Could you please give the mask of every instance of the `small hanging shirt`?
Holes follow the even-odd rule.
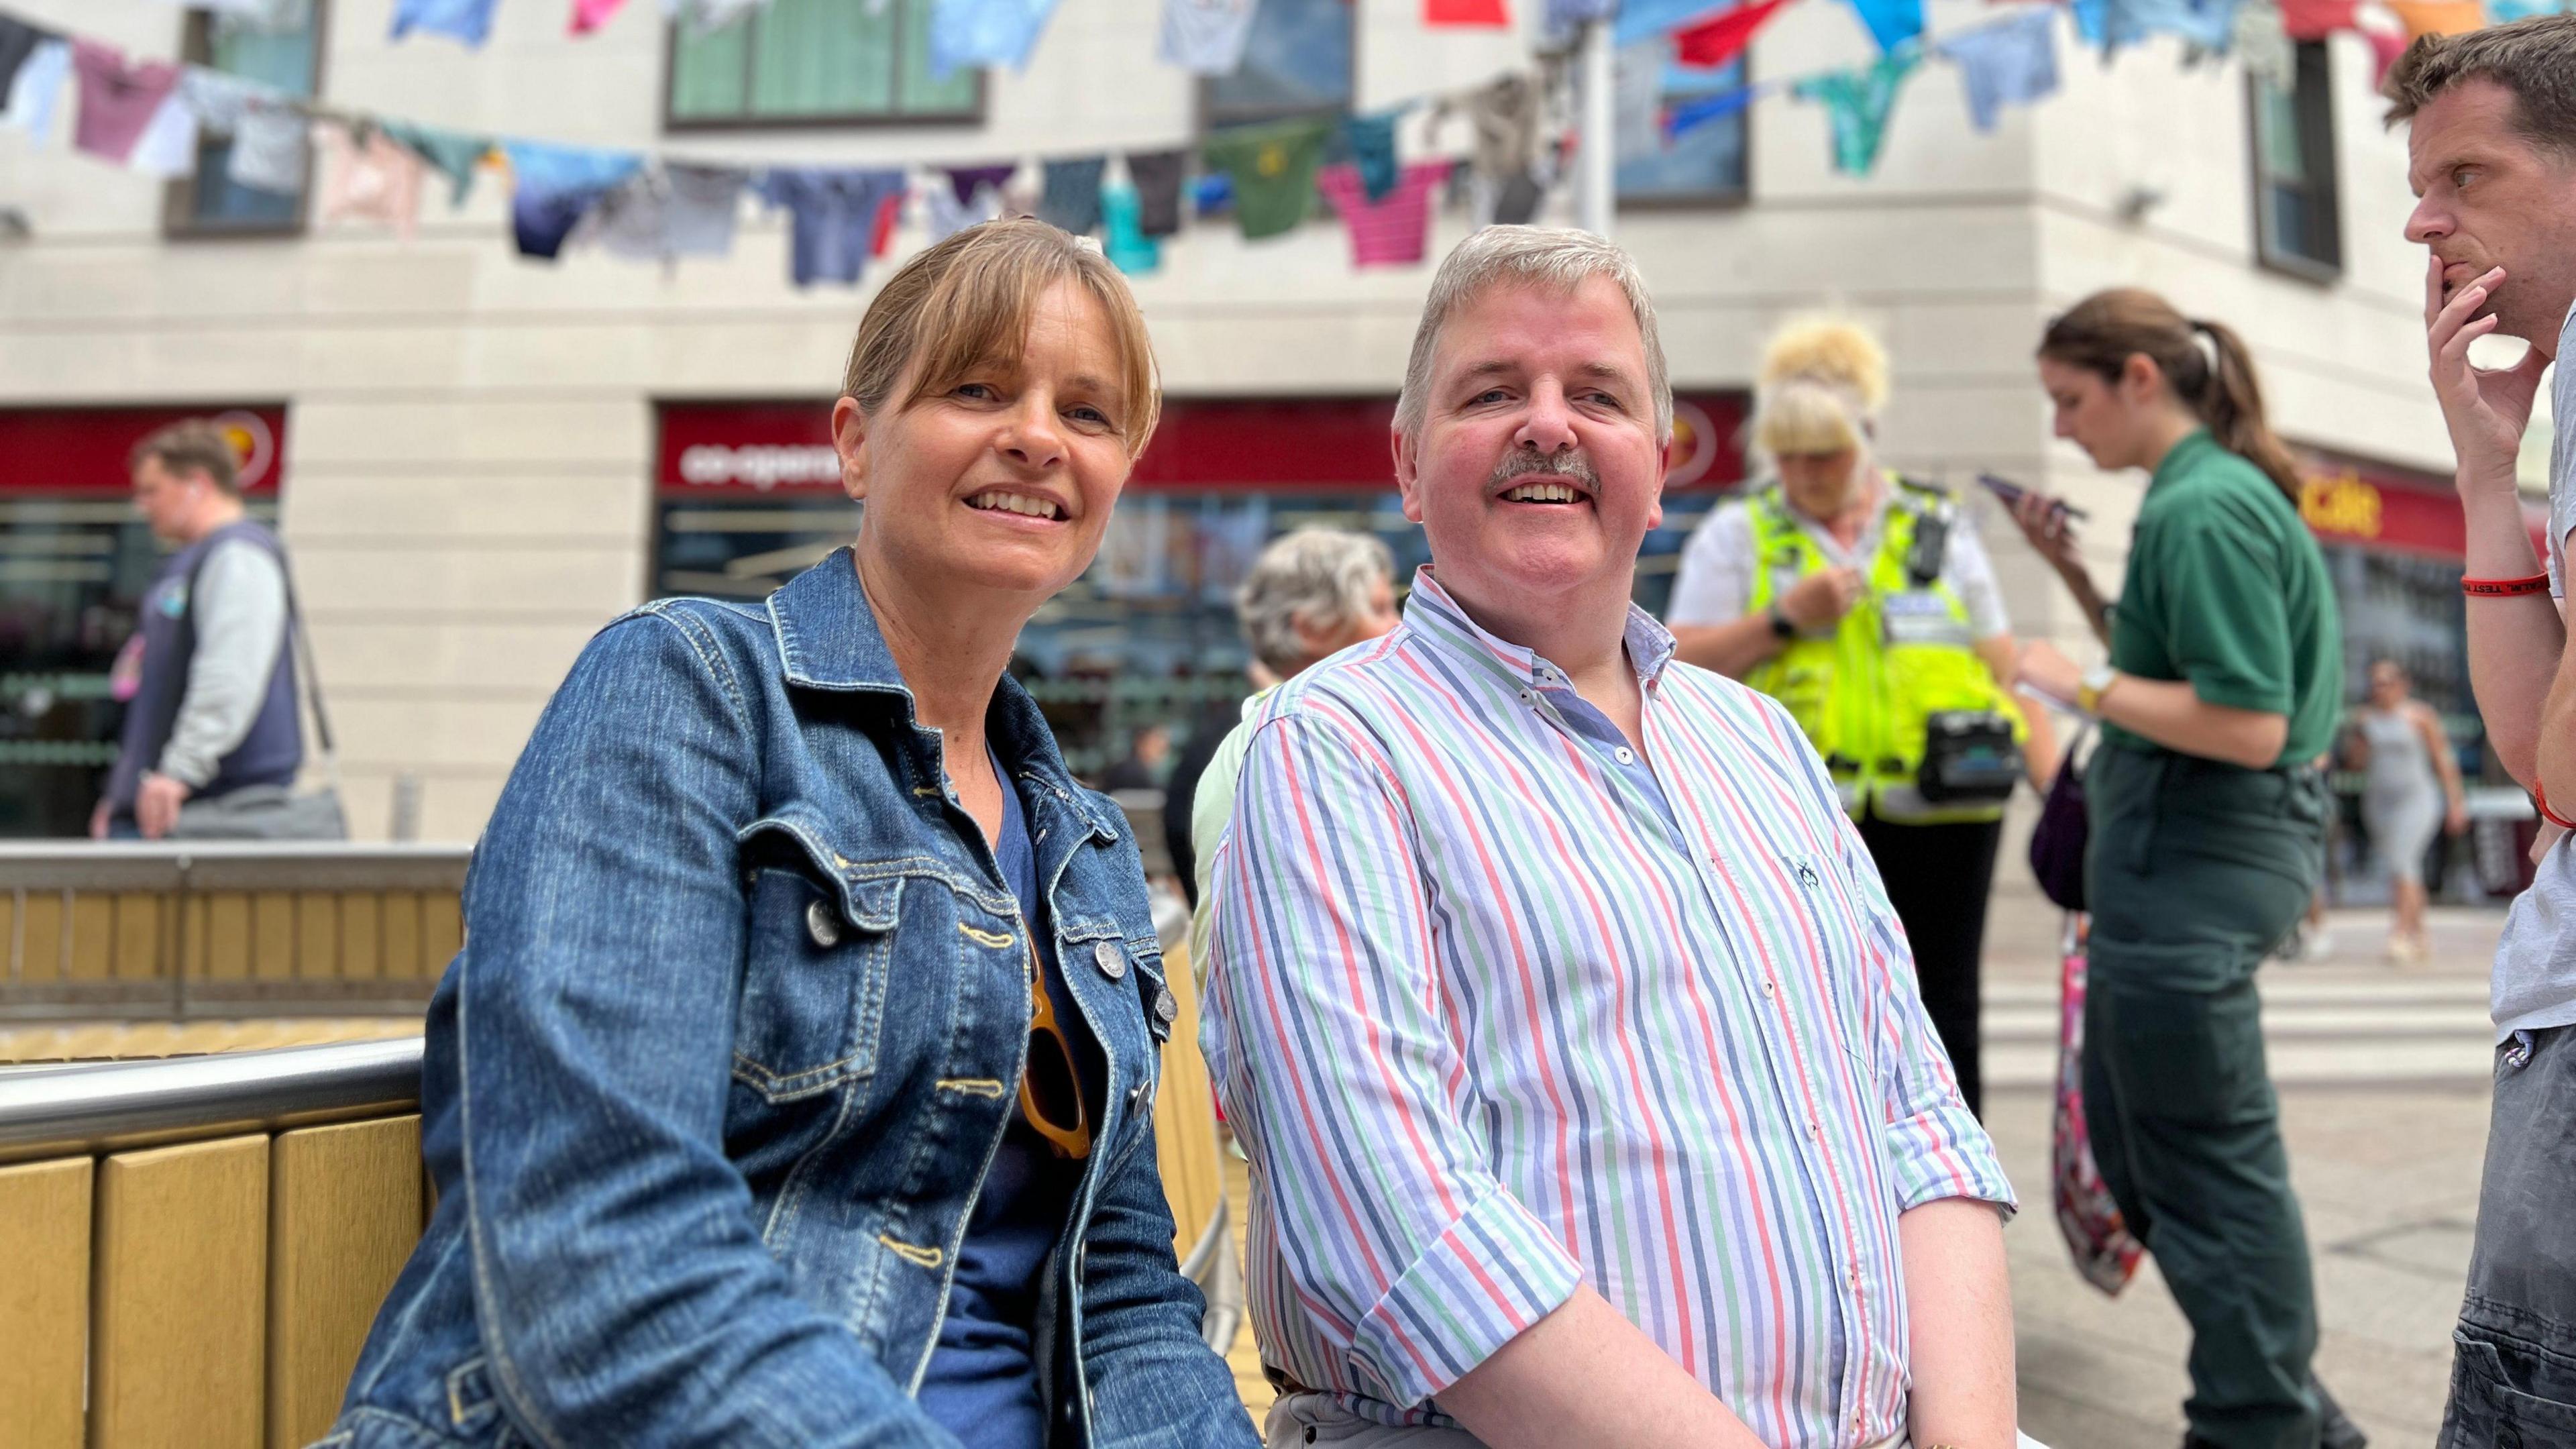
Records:
[[[573,35],[580,36],[595,32],[607,23],[625,5],[625,0],[574,0],[570,30]]]
[[[1134,187],[1126,184],[1113,184],[1104,188],[1101,199],[1104,229],[1104,255],[1122,272],[1131,276],[1144,275],[1160,269],[1160,243],[1141,230],[1139,197]]]
[[[721,257],[731,253],[742,192],[750,182],[747,171],[671,163],[659,169],[637,175],[608,192],[590,211],[573,241],[594,242],[609,254],[629,259],[668,262],[684,256]]]
[[[1675,57],[1679,64],[1704,69],[1720,68],[1732,62],[1747,49],[1757,31],[1777,13],[1788,0],[1761,0],[1757,3],[1741,5],[1673,34]]]
[[[1914,51],[1906,50],[1882,57],[1866,69],[1843,71],[1799,82],[1793,91],[1799,98],[1820,103],[1828,109],[1834,170],[1847,175],[1865,176],[1873,169],[1882,148],[1887,124],[1905,79],[1917,63]]]
[[[1018,170],[1016,162],[966,167],[951,167],[944,170],[954,199],[962,207],[974,202],[978,192],[988,189],[998,193]]]
[[[373,221],[391,225],[401,237],[409,238],[414,230],[422,171],[419,160],[392,140],[381,128],[369,127],[362,140],[342,124],[328,123],[313,127],[323,161],[323,183],[320,200],[321,219],[326,223],[343,220]]]
[[[1100,224],[1101,182],[1107,159],[1104,155],[1089,157],[1046,161],[1043,168],[1043,188],[1037,211],[1040,219],[1076,236],[1088,234]]]
[[[1024,70],[1036,44],[1056,8],[1057,0],[933,0],[928,36],[929,65],[933,78],[943,80],[959,69],[1005,65]]]
[[[1367,198],[1373,202],[1385,198],[1398,184],[1400,172],[1396,139],[1396,112],[1350,117],[1343,122],[1343,140],[1351,165],[1356,168]]]
[[[1855,13],[1883,52],[1891,52],[1905,43],[1921,36],[1924,29],[1924,0],[1849,0]]]
[[[33,143],[42,144],[50,138],[53,118],[59,109],[61,93],[72,72],[73,54],[71,43],[61,39],[42,39],[20,67],[8,94],[7,110],[0,122],[24,131]]]
[[[493,13],[497,0],[395,0],[389,38],[399,41],[415,30],[448,36],[471,46],[480,47],[488,37]]]
[[[2428,35],[2455,35],[2482,28],[2487,22],[2481,0],[2384,0],[2389,8],[2403,24],[2409,41]]]
[[[520,255],[545,260],[557,259],[567,239],[595,207],[642,168],[642,157],[636,153],[515,141],[501,143],[511,168],[513,236]]]
[[[1255,240],[1288,233],[1306,220],[1315,191],[1315,179],[1332,123],[1315,118],[1227,129],[1210,137],[1203,151],[1209,166],[1225,172],[1233,183],[1238,224],[1245,239]]]
[[[72,65],[79,95],[73,142],[77,149],[121,164],[126,162],[179,82],[179,67],[159,62],[130,62],[118,48],[87,39],[72,41]]]
[[[1258,0],[1163,0],[1158,57],[1162,62],[1204,76],[1229,76],[1241,67]]]
[[[790,212],[791,277],[799,287],[823,280],[856,285],[870,256],[880,208],[889,196],[900,196],[906,184],[902,170],[854,170],[803,168],[770,170],[762,182],[761,193],[767,201]]]
[[[1177,234],[1183,224],[1181,199],[1188,158],[1186,151],[1177,149],[1148,152],[1129,152],[1125,158],[1129,176],[1137,192],[1139,229],[1144,236],[1157,238]]]
[[[46,33],[7,14],[0,12],[0,102],[5,102],[10,95],[15,81],[28,60],[49,37]]]
[[[2060,81],[2052,7],[2036,7],[1975,28],[1942,41],[1937,49],[1959,67],[1972,126],[1981,133],[1993,130],[2005,105],[2030,105],[2056,92]]]
[[[489,139],[401,121],[382,122],[383,131],[450,182],[451,209],[461,209],[469,198],[477,169],[493,148]]]
[[[1445,158],[1412,163],[1404,167],[1398,183],[1382,201],[1369,201],[1355,167],[1346,164],[1323,167],[1318,176],[1319,189],[1343,216],[1349,233],[1354,266],[1417,265],[1425,259],[1431,223],[1433,194],[1446,182],[1452,163]]]

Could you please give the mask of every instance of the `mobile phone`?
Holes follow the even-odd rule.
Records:
[[[1998,497],[2009,508],[2017,508],[2029,491],[2022,486],[1988,472],[1979,472],[1977,481]],[[2051,505],[2068,517],[2079,521],[2086,520],[2089,516],[2086,512],[2062,501],[2051,499]]]

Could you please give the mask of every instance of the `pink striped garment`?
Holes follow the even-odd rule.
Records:
[[[1403,167],[1392,190],[1374,202],[1369,200],[1358,168],[1345,162],[1319,169],[1317,180],[1320,191],[1346,221],[1354,266],[1419,264],[1426,258],[1433,192],[1447,180],[1452,163],[1443,159],[1410,163]]]
[[[2014,1203],[1988,1137],[1966,1109],[1919,999],[1903,932],[1822,765],[1777,704],[1716,674],[1671,662],[1671,635],[1632,608],[1626,646],[1643,685],[1645,753],[1670,814],[1613,754],[1566,726],[1560,672],[1471,622],[1424,569],[1399,630],[1299,675],[1262,710],[1213,878],[1217,907],[1203,1042],[1226,1112],[1252,1157],[1250,1308],[1272,1374],[1380,1422],[1448,1424],[1434,1396],[1588,1282],[1779,1449],[1853,1449],[1904,1431],[1908,1353],[1897,1214],[1945,1196]]]

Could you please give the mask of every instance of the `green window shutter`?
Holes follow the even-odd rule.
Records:
[[[749,49],[752,25],[744,21],[701,35],[685,24],[674,26],[670,110],[676,120],[736,119],[745,112]]]
[[[759,17],[752,71],[751,113],[762,116],[791,117],[884,115],[893,110],[894,47],[897,19],[891,4],[872,16],[869,6],[842,0],[775,0]]]
[[[976,107],[978,71],[958,69],[943,80],[933,78],[929,57],[930,13],[936,0],[895,0],[903,11],[903,66],[898,87],[899,111],[908,115],[969,113]]]

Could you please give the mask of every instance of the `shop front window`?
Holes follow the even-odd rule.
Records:
[[[139,602],[166,552],[133,512],[125,456],[134,443],[162,425],[199,413],[152,409],[0,410],[0,661],[0,793],[0,838],[82,836],[115,753],[124,710],[111,683],[111,665],[135,628]],[[277,461],[285,423],[282,409],[258,407],[215,414],[244,458],[249,516],[274,525],[278,496]]]
[[[1617,198],[1622,207],[1723,204],[1744,200],[1748,190],[1748,107],[1739,103],[1750,76],[1743,56],[1722,67],[1702,69],[1674,63],[1668,38],[1625,47],[1619,56],[1621,121],[1616,177]],[[1668,118],[1675,123],[1672,135],[1665,135]]]

